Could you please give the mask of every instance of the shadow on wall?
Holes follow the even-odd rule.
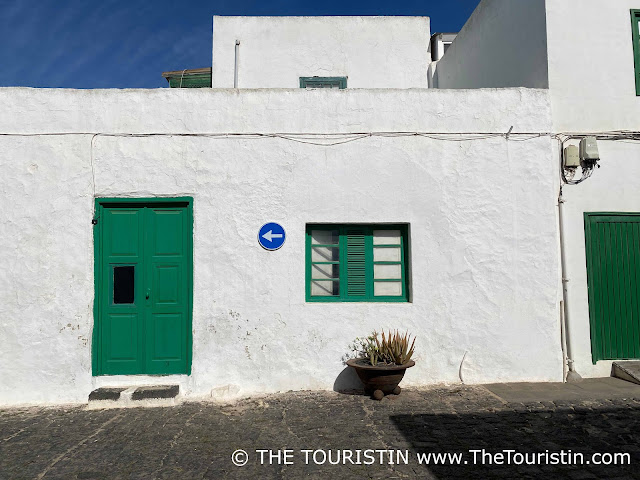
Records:
[[[347,366],[341,372],[336,379],[333,386],[333,391],[340,393],[354,395],[364,395],[364,386],[354,369]]]
[[[640,459],[640,408],[628,406],[593,409],[585,406],[544,409],[541,404],[530,409],[523,408],[519,411],[493,412],[478,414],[439,414],[391,415],[390,419],[412,447],[412,462],[419,468],[424,468],[425,477],[442,479],[545,478],[561,479],[594,478],[639,478],[636,466]],[[459,465],[449,458],[436,463],[432,458],[429,465],[418,465],[417,454],[461,454]],[[615,453],[626,455],[625,466],[621,459],[615,464],[595,465],[594,461],[610,461]],[[565,464],[553,464],[554,453],[560,462],[563,457]],[[515,450],[511,454],[511,464],[507,464],[508,454],[505,450]],[[503,454],[502,465],[498,464],[496,454]],[[605,455],[592,459],[593,454]],[[533,458],[536,464],[528,464]]]

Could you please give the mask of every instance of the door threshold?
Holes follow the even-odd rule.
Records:
[[[90,393],[88,400],[88,409],[94,409],[114,408],[153,407],[174,406],[182,403],[182,399],[179,385],[175,384],[173,385],[139,385],[127,387],[101,387],[94,390]]]

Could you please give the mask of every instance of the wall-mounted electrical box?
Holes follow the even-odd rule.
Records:
[[[586,163],[594,163],[600,159],[597,143],[596,137],[591,136],[583,138],[580,142],[580,147],[579,152],[581,160]]]
[[[564,149],[564,168],[577,168],[580,164],[579,148],[574,145],[570,145]]]

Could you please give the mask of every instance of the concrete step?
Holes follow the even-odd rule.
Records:
[[[179,392],[179,385],[163,385],[161,386],[148,386],[138,387],[132,394],[132,400],[158,399],[175,398]]]
[[[613,362],[612,369],[612,376],[637,384],[640,384],[640,361],[619,361]]]
[[[151,386],[113,387],[102,387],[95,390],[90,393],[89,398],[90,405],[105,404],[128,406],[138,403],[163,405],[164,404],[173,404],[173,402],[179,394],[179,385],[155,385]]]
[[[126,387],[102,387],[104,388],[99,388],[91,392],[89,396],[89,401],[100,401],[104,400],[117,401],[119,400],[123,391],[127,389]]]

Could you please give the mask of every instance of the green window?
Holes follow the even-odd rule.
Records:
[[[633,42],[634,60],[635,70],[635,74],[636,94],[640,95],[640,25],[640,10],[631,10],[632,36]]]
[[[203,68],[201,69],[188,69],[176,71],[163,72],[162,75],[168,82],[170,88],[211,88],[212,84],[212,68]]]
[[[322,224],[320,225],[307,225],[306,234],[306,300],[312,302],[408,302],[408,232],[407,225],[336,225]]]
[[[347,77],[300,77],[300,88],[324,88],[345,89],[347,86]]]

